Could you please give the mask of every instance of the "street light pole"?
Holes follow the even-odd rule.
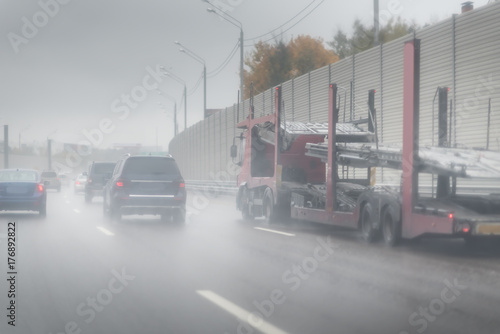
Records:
[[[186,84],[184,84],[184,126],[185,124],[184,130],[186,130],[187,124],[187,91]]]
[[[158,89],[157,88],[157,92],[161,95],[163,95],[174,103],[174,138],[177,134],[178,129],[177,124],[177,103],[175,99],[171,96]]]
[[[186,123],[187,117],[187,89],[185,81],[183,80],[179,77],[168,71],[162,66],[160,66],[160,68],[163,72],[163,74],[172,78],[178,82],[179,83],[183,85],[184,89],[184,118],[185,128],[183,129],[186,129],[187,121]]]
[[[210,8],[207,9],[208,12],[213,13],[240,29],[240,101],[242,102],[244,99],[244,40],[244,36],[242,23],[238,20],[226,12],[222,10],[213,4],[208,0],[201,0],[207,3],[214,7],[216,9]]]
[[[206,102],[207,90],[207,83],[206,81],[207,77],[206,66],[204,63],[203,67],[204,85],[204,113],[203,117],[205,118],[207,115],[207,107]]]
[[[194,52],[187,48],[178,41],[173,42],[177,45],[181,47],[179,51],[184,53],[195,60],[203,65],[204,90],[204,119],[206,116],[207,111],[206,100],[206,95],[207,97],[206,91],[207,85],[206,78],[207,80],[206,68],[206,64],[205,60]],[[185,126],[186,128],[186,123]]]
[[[244,101],[244,90],[243,92],[244,86],[244,39],[243,30],[241,26],[240,29],[240,101]]]

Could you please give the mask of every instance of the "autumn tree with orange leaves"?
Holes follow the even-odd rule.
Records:
[[[263,42],[258,42],[250,55],[246,58],[245,63],[250,71],[245,71],[245,99],[250,96],[251,83],[253,83],[253,93],[255,95],[288,80],[329,64],[338,61],[339,57],[332,51],[325,48],[322,39],[313,37],[306,35],[300,35],[294,39],[293,38],[286,44],[281,40],[271,44]]]

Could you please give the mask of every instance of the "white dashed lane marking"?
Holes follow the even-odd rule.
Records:
[[[244,309],[224,298],[209,290],[198,290],[197,293],[214,304],[236,317],[241,321],[244,322],[258,330],[260,332],[266,334],[286,334],[288,333],[267,322],[254,312],[254,314]]]
[[[296,235],[294,234],[288,233],[275,230],[263,228],[258,227],[254,227],[254,229],[268,232],[273,233],[279,234],[292,237]]]
[[[115,234],[101,226],[97,226],[96,228],[103,233],[109,236],[115,236],[113,235]]]

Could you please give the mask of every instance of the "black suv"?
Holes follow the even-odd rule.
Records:
[[[115,167],[116,162],[94,162],[89,166],[88,178],[87,182],[85,186],[85,202],[90,203],[94,196],[102,196],[104,186],[106,182],[111,176]]]
[[[172,218],[175,222],[184,223],[186,215],[186,192],[183,178],[174,159],[170,156],[133,156],[127,155],[118,161],[111,179],[107,183],[104,190],[103,213],[109,217],[120,218],[122,214],[160,214],[163,221]]]

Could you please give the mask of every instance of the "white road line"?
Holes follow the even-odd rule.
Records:
[[[80,213],[80,210],[76,209],[74,209],[72,210],[76,213]]]
[[[109,236],[114,236],[114,233],[113,233],[101,226],[97,226],[96,228],[105,234]]]
[[[197,293],[211,302],[233,315],[237,317],[240,321],[245,322],[256,329],[260,332],[266,334],[286,334],[288,333],[278,328],[262,319],[262,317],[257,315],[256,312],[252,313],[238,306],[213,292],[209,290],[198,290]]]
[[[273,233],[279,234],[292,237],[293,236],[295,236],[295,234],[288,233],[275,230],[263,228],[258,227],[254,227],[254,229],[260,230]]]

